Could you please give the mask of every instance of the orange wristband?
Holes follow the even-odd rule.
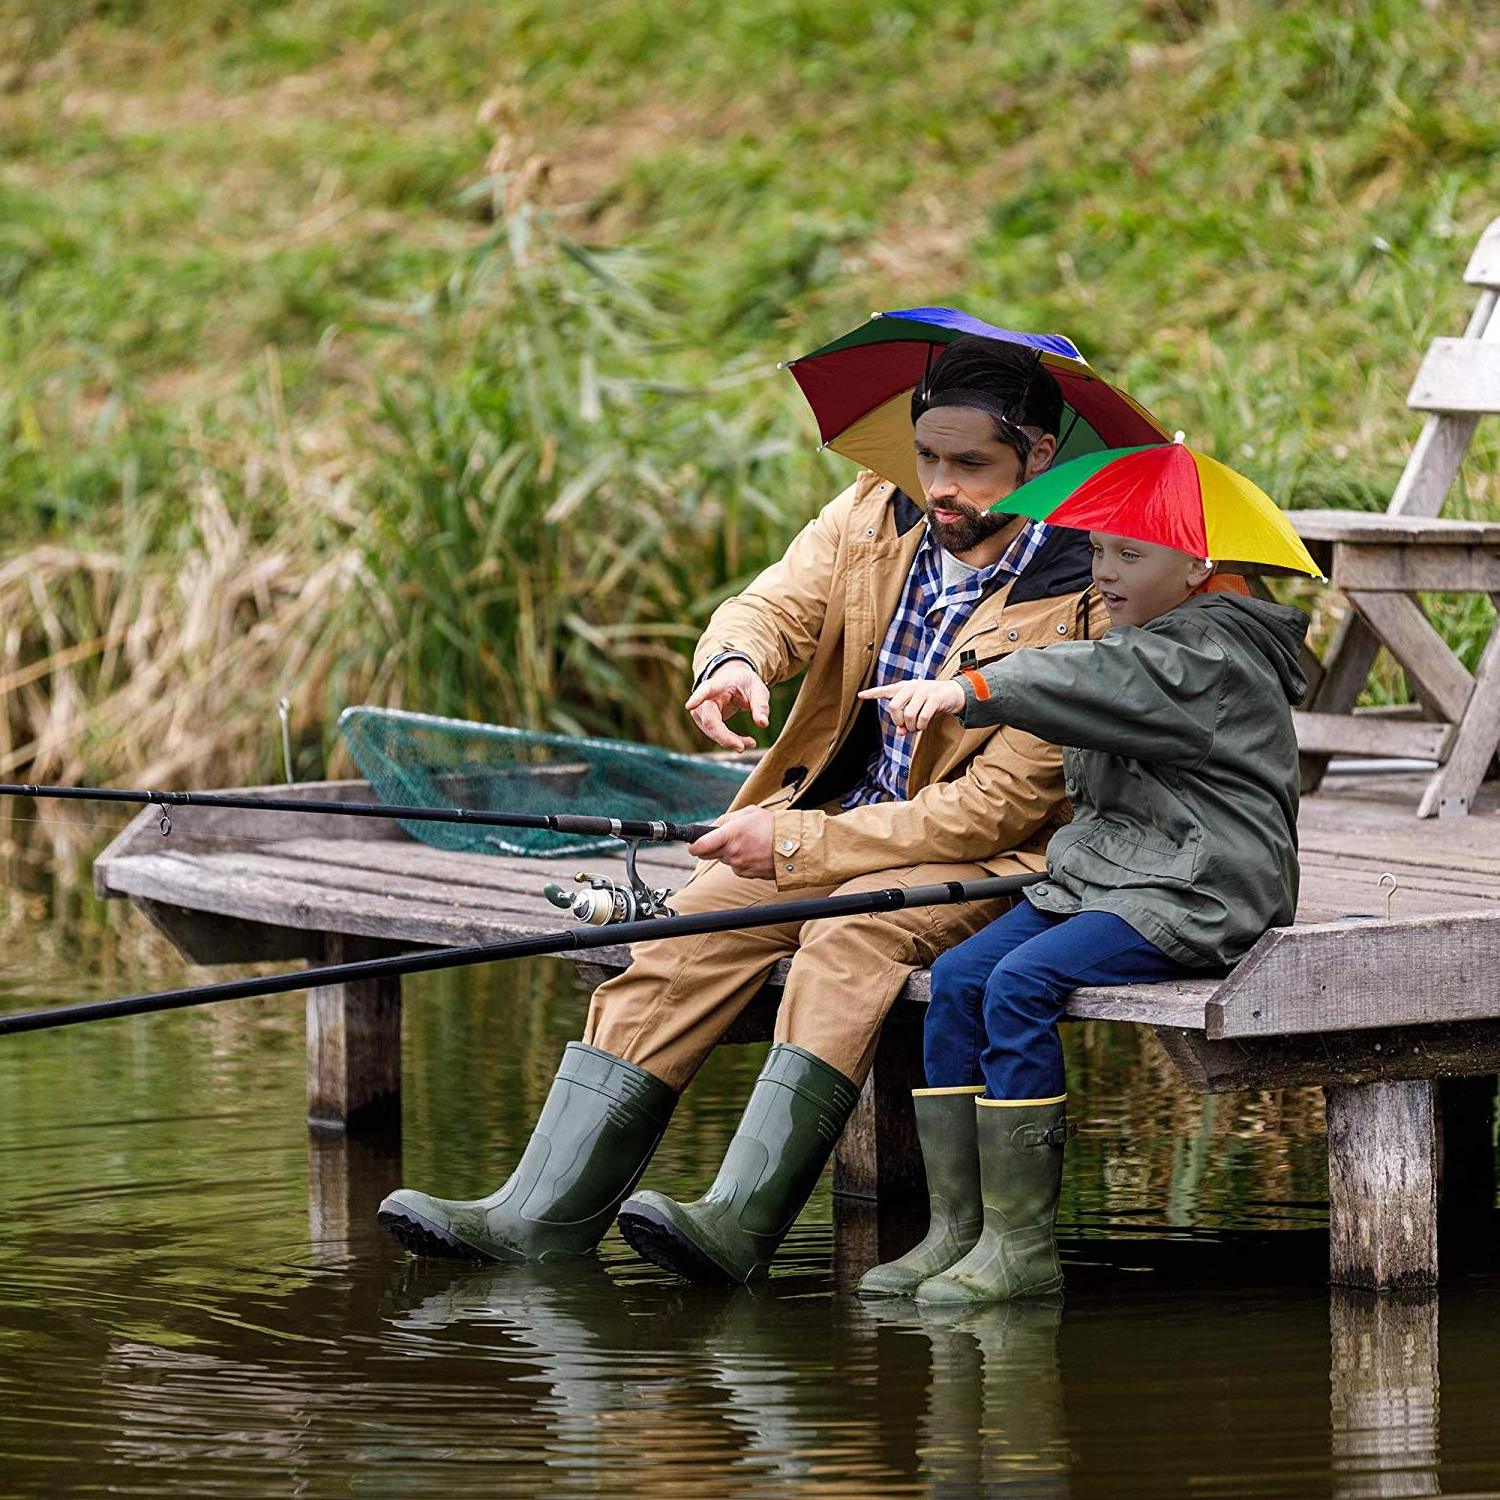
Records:
[[[972,686],[976,698],[981,701],[987,701],[992,696],[987,682],[981,673],[976,670],[966,670],[961,674]]]

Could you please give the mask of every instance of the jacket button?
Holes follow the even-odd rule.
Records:
[[[787,863],[785,866],[785,870],[789,873],[795,873],[795,866],[791,863]]]
[[[1010,629],[1007,633],[1008,640],[1014,641],[1018,639],[1018,631],[1014,629]]]
[[[794,852],[796,846],[795,842],[789,839],[786,839],[781,842],[780,848],[783,853],[789,853]]]
[[[1068,628],[1065,624],[1060,623],[1056,626],[1056,630],[1059,635],[1066,635]]]
[[[867,537],[873,537],[875,533],[874,528],[867,528],[866,533],[865,533]]]

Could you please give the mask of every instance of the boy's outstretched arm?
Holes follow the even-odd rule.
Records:
[[[1193,765],[1212,746],[1224,676],[1224,652],[1204,635],[1191,644],[1147,630],[1127,628],[1096,640],[1020,650],[989,666],[948,680],[916,680],[862,693],[861,697],[885,699],[886,711],[905,732],[917,732],[938,716],[956,713],[966,728],[1007,723],[1054,744],[1101,751],[1164,764]]]
[[[1094,641],[1061,643],[1043,650],[1023,649],[982,671],[961,675],[965,699],[959,718],[968,727],[1000,722],[1013,724],[1054,743],[1166,764],[1190,766],[1201,760],[1213,744],[1226,672],[1223,648],[1203,634],[1189,641],[1147,629],[1125,628]]]

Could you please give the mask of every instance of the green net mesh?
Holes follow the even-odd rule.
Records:
[[[339,726],[356,764],[381,802],[528,814],[565,813],[689,822],[713,819],[725,810],[743,782],[750,766],[611,740],[567,736],[362,706],[345,709]],[[420,841],[447,850],[533,856],[586,853],[619,848],[618,841],[532,830],[402,820],[401,827]]]

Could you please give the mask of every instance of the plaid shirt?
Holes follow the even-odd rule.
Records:
[[[1048,535],[1048,526],[1030,521],[993,565],[972,573],[945,591],[942,574],[942,549],[929,527],[909,572],[903,594],[877,658],[872,685],[884,687],[907,679],[932,677],[947,659],[953,643],[980,600],[1006,577],[1020,576]],[[916,735],[899,735],[881,703],[880,708],[881,743],[861,782],[842,799],[844,809],[893,800],[905,800]]]

